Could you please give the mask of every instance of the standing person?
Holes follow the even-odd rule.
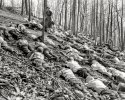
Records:
[[[46,8],[45,17],[45,32],[47,32],[47,28],[51,28],[52,26],[53,24],[54,26],[54,22],[52,20],[51,15],[52,17],[52,12],[49,7]],[[41,23],[43,26],[43,21]]]
[[[51,28],[52,18],[51,19],[52,14],[52,10],[51,12],[49,7],[47,7],[45,17],[45,32],[47,32],[47,28]]]
[[[52,14],[52,10],[51,12],[49,7],[47,7],[46,10],[46,14],[47,18],[49,15],[51,18]]]
[[[38,37],[37,39],[43,42],[44,42],[44,31],[47,32],[47,28],[51,28],[52,26],[53,24],[54,26],[54,23],[51,18],[52,14],[52,12],[51,12],[49,7],[48,7],[43,11],[45,11],[43,21],[42,20],[41,25],[43,25],[43,35]],[[45,22],[44,23],[44,21],[45,21]]]

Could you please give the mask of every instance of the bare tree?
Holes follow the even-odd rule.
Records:
[[[71,29],[71,25],[72,15],[72,8],[71,10],[72,6],[72,3],[71,5],[72,1],[70,0],[70,14],[68,26],[68,29]]]
[[[29,14],[28,7],[28,0],[25,0],[25,4],[26,14],[27,16]]]
[[[25,4],[24,0],[22,0],[22,4],[21,15],[25,14],[24,13],[24,2]]]
[[[82,1],[78,0],[78,7],[77,20],[77,33],[79,30],[79,22],[80,10],[80,4],[81,2]]]
[[[113,0],[111,3],[111,9],[110,7],[111,11],[110,15],[111,13],[110,18],[110,37],[109,38],[111,39],[113,35],[112,36],[112,31],[113,19]]]
[[[72,8],[73,6],[72,13],[72,28],[71,28],[73,35],[76,35],[76,25],[75,27],[76,21],[76,0],[73,0],[73,4]]]
[[[30,2],[31,6],[30,4],[31,11],[31,16],[33,16],[33,0],[30,1],[31,3]]]
[[[47,0],[44,0],[44,4],[43,15],[43,20],[44,24],[43,22],[44,27],[43,25],[42,38],[41,36],[42,40],[41,38],[42,42],[44,42],[45,28],[45,23],[46,11],[47,4]]]
[[[118,13],[119,15],[118,8],[118,0],[116,0],[116,7],[117,19],[117,24],[119,37],[118,39],[119,41],[119,45],[121,48],[121,42],[120,44],[121,39],[120,35],[121,37],[120,30],[120,26],[119,17]]]
[[[93,15],[92,18],[93,16],[93,34],[95,41],[96,39],[96,35],[95,30],[96,26],[95,28],[96,21],[95,23],[96,18],[95,20],[96,13],[95,4],[95,0],[93,2],[93,7],[92,11]]]
[[[65,18],[64,29],[67,30],[67,0],[65,0]]]
[[[123,0],[122,1],[122,9],[121,13],[122,11],[121,22],[121,49],[123,52],[124,48],[124,38],[123,25],[123,8],[124,4],[123,6]]]
[[[32,1],[28,0],[29,2],[29,16],[28,20],[31,21],[31,2]]]
[[[0,3],[0,7],[2,10],[3,6],[3,0],[1,0]]]
[[[65,2],[63,2],[60,14],[59,15],[59,24],[61,27],[63,20],[62,22],[63,18],[63,9]]]

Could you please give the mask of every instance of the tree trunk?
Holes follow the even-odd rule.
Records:
[[[112,0],[111,7],[111,15],[110,20],[111,18],[110,25],[110,40],[112,37],[112,30],[113,18],[112,20],[113,16],[113,2]]]
[[[117,22],[118,32],[119,36],[118,34],[119,45],[121,48],[121,42],[120,44],[121,39],[120,35],[121,37],[120,30],[120,26],[119,17],[118,12],[119,14],[118,9],[118,0],[116,0],[116,8],[117,18]]]
[[[71,25],[72,15],[72,8],[71,10],[72,7],[71,0],[70,1],[70,14],[68,26],[68,29],[71,29]]]
[[[91,7],[90,5],[91,12],[90,13],[90,21],[91,27],[91,31],[90,35],[93,36],[93,3]]]
[[[106,36],[106,42],[108,42],[109,38],[109,29],[110,17],[110,1],[109,3],[109,7],[108,11],[109,13],[108,14],[106,27],[106,34],[107,38]]]
[[[95,0],[93,2],[93,32],[94,38],[96,41],[96,36],[95,27],[96,29],[95,24],[96,23],[95,20],[96,13],[95,6]]]
[[[22,4],[21,15],[25,14],[24,13],[24,0],[22,0]]]
[[[3,7],[3,0],[1,0],[0,5],[0,9],[4,8]]]
[[[73,4],[72,15],[72,28],[71,28],[73,35],[76,35],[76,26],[75,28],[76,20],[76,15],[75,17],[76,13],[76,0],[73,0]]]
[[[96,11],[95,20],[95,26],[96,30],[95,28],[96,35],[98,38],[99,34],[99,31],[98,30],[99,26],[98,21],[99,23],[98,18],[98,7],[99,9],[98,4],[98,0],[96,0],[96,8],[94,9],[96,9],[95,13]],[[95,43],[96,42],[98,45],[97,41],[98,43],[99,41],[98,42],[96,37]]]
[[[68,27],[69,31],[71,29],[71,25],[72,15],[72,11],[70,11],[70,15]]]
[[[79,21],[80,9],[80,0],[78,0],[78,7],[77,20],[77,30],[76,30],[78,33],[79,29]]]
[[[29,14],[28,7],[28,0],[25,0],[25,4],[26,14],[27,16]]]
[[[29,2],[29,19],[27,20],[31,21],[31,2],[32,1],[28,0]]]
[[[62,22],[61,17],[62,13],[60,13],[59,16],[59,26],[61,26],[61,20]]]
[[[105,30],[105,18],[104,5],[104,1],[101,2],[103,2],[102,5],[102,11],[103,9],[102,13],[103,11],[102,17],[103,15],[102,19],[103,17],[102,22],[102,27],[103,39],[103,41],[104,45],[106,41]]]
[[[64,28],[66,32],[67,29],[67,0],[65,0],[65,19]]]
[[[59,20],[59,25],[61,26],[63,22],[62,19],[63,21],[63,7],[65,3],[66,2],[63,2],[60,14],[59,15],[60,19]]]
[[[43,23],[44,27],[43,25],[42,37],[42,41],[44,44],[44,40],[45,30],[45,22],[46,10],[47,4],[47,0],[44,0],[44,6],[43,13],[43,17],[44,25]]]
[[[29,1],[31,2],[31,7],[30,5],[31,11],[31,16],[33,16],[33,0]]]
[[[123,6],[123,0],[122,1],[122,10],[121,23],[121,49],[123,52],[124,48],[124,39],[123,26],[123,9],[124,11]]]
[[[80,24],[80,32],[84,31],[83,30],[84,19],[84,15],[82,14],[81,13]]]

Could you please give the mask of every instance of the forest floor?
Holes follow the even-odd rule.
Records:
[[[0,10],[0,23],[2,23],[9,24],[7,23],[13,22],[18,23],[16,22],[20,23],[24,22],[24,17],[21,16],[16,14],[13,14],[8,11],[6,11]]]
[[[1,97],[0,100],[114,100],[112,99],[108,99],[104,96],[100,96],[97,92],[90,90],[92,89],[86,89],[90,92],[91,96],[83,93],[72,84],[66,80],[63,79],[59,77],[58,73],[60,70],[61,65],[65,63],[64,62],[66,58],[62,53],[66,52],[57,46],[59,45],[63,48],[66,46],[65,43],[68,45],[74,46],[74,48],[79,50],[81,45],[82,47],[86,41],[89,45],[90,43],[90,48],[91,48],[97,52],[98,52],[100,60],[100,63],[104,65],[105,66],[112,67],[119,69],[121,71],[125,72],[125,68],[124,67],[125,65],[117,65],[114,63],[110,62],[110,59],[109,59],[104,56],[110,56],[114,54],[114,55],[117,53],[107,49],[105,54],[99,52],[103,49],[105,48],[101,47],[94,47],[92,43],[85,40],[77,37],[71,38],[67,38],[65,34],[61,36],[60,37],[61,33],[57,34],[51,33],[53,34],[47,34],[49,37],[45,39],[45,44],[52,50],[53,54],[60,58],[62,60],[58,61],[49,61],[46,57],[45,61],[46,63],[46,67],[44,71],[41,70],[43,69],[36,69],[31,65],[31,61],[26,57],[21,55],[19,55],[23,53],[16,47],[16,41],[7,41],[9,45],[13,47],[17,52],[18,54],[12,54],[7,52],[3,50],[0,51],[1,62],[0,63],[0,93]],[[4,11],[0,10],[0,25],[3,26],[8,26],[12,23],[16,24],[23,23],[27,23],[24,21],[24,17]],[[91,71],[92,71],[95,78],[102,78],[106,80],[110,83],[114,83],[114,80],[108,78],[101,73],[97,71],[93,70],[89,64],[87,65],[81,64],[82,67],[86,68]],[[41,31],[29,29],[27,27],[27,30],[29,30],[31,34],[29,36],[33,34],[34,35],[39,36],[43,33]],[[89,63],[89,58],[87,53],[83,53],[83,55],[85,55],[84,61],[83,61],[85,64],[88,59],[88,63]],[[30,37],[25,37],[31,45],[35,46],[35,42],[28,38]],[[122,96],[121,98],[115,100],[125,100],[124,93],[120,92]],[[86,83],[84,79],[76,75],[75,76],[84,83]],[[75,45],[73,41],[76,41],[74,42],[78,45]],[[117,92],[116,88],[114,90]],[[123,61],[125,61],[124,58]],[[105,68],[108,69],[107,67]]]

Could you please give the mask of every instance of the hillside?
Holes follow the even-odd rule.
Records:
[[[23,48],[19,50],[17,42],[13,37],[12,40],[6,40],[10,47],[12,47],[15,51],[15,53],[8,52],[4,49],[0,49],[0,61],[1,59],[0,66],[0,93],[1,97],[0,100],[125,100],[125,82],[124,78],[125,74],[125,53],[115,50],[111,49],[108,45],[99,46],[95,46],[92,40],[89,40],[85,35],[84,37],[82,33],[77,36],[79,37],[71,36],[69,31],[64,32],[55,27],[54,32],[52,29],[49,33],[45,33],[45,43],[42,44],[42,46],[47,48],[50,50],[49,53],[39,52],[44,56],[42,60],[38,61],[38,63],[36,59],[38,66],[43,59],[43,64],[37,67],[33,64],[33,60],[29,59],[32,57],[32,53],[36,52],[36,41],[31,36],[36,34],[36,37],[40,36],[42,32],[39,30],[34,30],[27,27],[26,29],[30,33],[26,34],[26,35],[20,32],[20,36],[27,40],[29,44],[33,48],[33,52],[28,53],[31,55],[26,56],[23,53]],[[13,25],[26,23],[23,17],[7,12],[0,10],[0,20],[1,26],[5,26],[6,28],[13,23]],[[94,87],[91,88],[87,86],[87,77],[86,79],[84,73],[90,74],[94,78],[103,80],[107,90],[101,91],[101,93],[93,89]],[[63,69],[69,70],[73,66],[68,67],[67,62],[72,58],[81,66],[78,73],[67,71],[63,73]],[[113,72],[113,68],[118,71]],[[4,32],[3,31],[2,35],[4,39]],[[80,68],[77,65],[76,67]],[[96,61],[96,63],[93,62]],[[95,67],[98,66],[98,68]]]

